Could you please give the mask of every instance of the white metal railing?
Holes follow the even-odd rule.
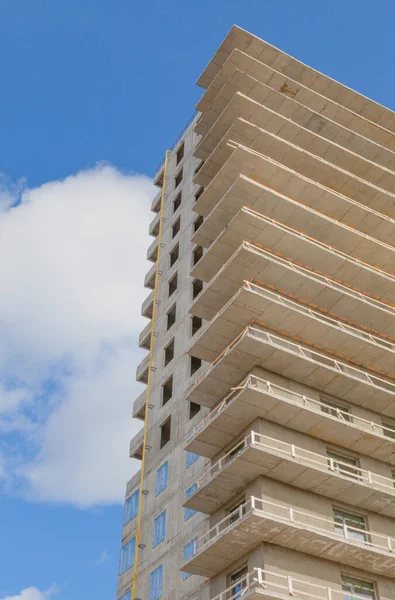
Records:
[[[258,590],[263,590],[282,599],[285,595],[291,598],[297,598],[301,600],[346,600],[367,600],[367,596],[363,595],[355,594],[331,587],[315,584],[302,579],[259,568],[254,568],[250,572],[243,576],[211,600],[241,600],[245,594]]]
[[[250,336],[283,350],[285,349],[295,355],[330,369],[358,381],[382,390],[395,396],[395,380],[394,382],[372,374],[355,367],[317,351],[307,346],[303,346],[292,341],[281,337],[256,326],[247,326],[210,365],[192,384],[189,391],[195,389],[203,379],[207,378],[214,369],[218,363],[222,361],[245,337]]]
[[[314,310],[308,307],[290,299],[278,293],[271,291],[266,288],[250,282],[244,281],[244,288],[250,291],[258,294],[268,299],[305,315],[322,321],[328,323],[344,332],[368,341],[394,353],[395,351],[395,344],[388,340],[385,340],[380,337],[356,327],[322,313],[318,310]]]
[[[325,535],[336,540],[341,541],[352,546],[356,546],[377,552],[393,554],[395,547],[395,538],[374,532],[352,527],[348,525],[337,523],[334,519],[330,519],[287,506],[252,496],[247,501],[238,507],[194,542],[194,556],[199,552],[203,551],[207,546],[216,541],[236,524],[254,514],[266,519],[280,522],[294,528],[315,534]]]
[[[393,479],[379,475],[370,471],[330,457],[309,451],[284,441],[251,431],[248,435],[216,462],[208,467],[198,480],[196,494],[220,473],[246,449],[254,447],[290,461],[296,461],[314,469],[323,470],[335,476],[342,476],[359,484],[395,496],[395,483]]]
[[[354,415],[320,401],[311,398],[305,395],[283,387],[270,381],[255,375],[248,375],[246,379],[240,383],[240,385],[232,389],[230,393],[205,417],[200,422],[193,430],[187,441],[190,441],[197,436],[204,430],[220,415],[229,407],[236,402],[240,395],[247,389],[252,389],[259,393],[266,394],[283,402],[298,406],[306,410],[320,414],[322,418],[333,419],[341,422],[352,429],[359,429],[371,435],[379,436],[392,443],[395,444],[395,425],[394,429]],[[324,411],[330,410],[330,413]]]

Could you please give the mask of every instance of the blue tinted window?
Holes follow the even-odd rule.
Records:
[[[165,539],[166,531],[166,511],[163,511],[159,516],[155,518],[154,523],[154,532],[153,547],[154,547],[161,543]]]
[[[162,593],[163,571],[163,567],[162,565],[159,567],[150,574],[150,591],[149,600],[160,600],[162,597]]]
[[[166,462],[157,470],[156,483],[156,496],[157,496],[163,491],[167,488],[168,480],[168,462]]]
[[[184,521],[188,521],[189,519],[197,513],[197,511],[189,508],[185,508],[184,513]],[[194,483],[191,487],[186,490],[185,494],[185,498],[188,499],[197,489],[197,483]]]
[[[187,451],[186,454],[186,468],[188,469],[192,464],[198,460],[199,456],[200,455]]]
[[[138,511],[139,497],[139,490],[136,490],[130,497],[126,499],[124,509],[124,525],[130,521],[137,516]]]
[[[186,561],[195,555],[197,547],[197,537],[190,542],[184,546],[183,555],[184,562]],[[187,573],[185,572],[183,573],[182,574],[182,580],[184,580],[191,576],[191,573]]]
[[[120,573],[124,572],[133,566],[134,562],[135,554],[135,549],[136,539],[134,538],[122,547],[121,552],[120,569]]]

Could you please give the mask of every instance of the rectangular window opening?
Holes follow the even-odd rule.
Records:
[[[170,268],[175,264],[179,257],[179,244],[177,243],[175,247],[170,251]]]
[[[172,226],[172,238],[173,238],[177,235],[180,230],[181,222],[181,217],[178,217],[178,218]]]
[[[204,188],[202,185],[202,188],[201,186],[195,195],[195,202],[197,202],[203,193],[204,192]]]
[[[194,516],[197,512],[198,511],[189,508],[185,508],[184,511],[184,521],[187,521]],[[198,488],[197,483],[195,483],[186,490],[185,495],[185,499],[187,500]]]
[[[364,581],[341,573],[342,590],[344,593],[343,599],[346,600],[366,599],[367,600],[376,600],[375,586],[373,582]]]
[[[182,198],[182,192],[179,192],[173,202],[173,213],[175,213],[177,211],[181,204]]]
[[[190,420],[200,411],[201,407],[201,406],[193,402],[190,402],[189,405],[189,418]]]
[[[202,326],[202,318],[195,316],[194,315],[191,319],[191,331],[193,337]]]
[[[176,174],[175,179],[175,188],[177,188],[181,182],[183,178],[183,169],[179,169],[181,170]]]
[[[131,496],[126,499],[124,509],[124,525],[131,521],[132,519],[136,517],[138,512],[139,496],[139,490],[136,490]]]
[[[186,451],[186,469],[187,469],[199,459],[199,455],[192,452]]]
[[[159,516],[154,519],[154,528],[153,545],[153,549],[162,542],[164,541],[166,534],[166,509]]]
[[[195,233],[196,233],[203,223],[204,219],[204,218],[201,214],[194,222],[193,226],[194,232]]]
[[[335,527],[335,531],[346,539],[350,538],[364,542],[368,542],[367,525],[365,517],[346,512],[342,510],[334,508],[333,511]]]
[[[174,304],[171,309],[167,312],[167,330],[169,330],[175,322],[176,320],[176,304]]]
[[[343,405],[335,402],[324,397],[320,397],[320,404],[321,402],[320,410],[325,413],[334,417],[342,419],[348,422],[352,422],[352,418],[350,414],[350,408]]]
[[[162,406],[163,406],[172,398],[173,392],[173,376],[171,376],[162,386]]]
[[[167,461],[157,470],[156,479],[156,491],[155,495],[157,496],[167,488],[168,480],[168,461]]]
[[[194,249],[193,254],[193,265],[195,266],[203,256],[203,248],[202,246],[198,246]]]
[[[176,153],[176,163],[177,165],[180,163],[184,156],[184,152],[185,148],[184,141],[179,148]]]
[[[161,449],[170,441],[171,433],[171,417],[170,417],[161,425],[160,430],[160,449]]]
[[[149,600],[161,600],[163,591],[163,565],[158,567],[158,568],[151,572],[150,577]]]
[[[190,356],[190,374],[191,376],[195,374],[197,370],[201,367],[202,363],[202,360],[199,358],[192,356]]]
[[[196,279],[193,281],[192,288],[192,296],[193,300],[196,299],[196,298],[202,290],[203,288],[203,282],[200,280]]]
[[[164,350],[164,366],[166,366],[173,360],[174,356],[174,349],[175,345],[174,342],[174,338],[166,347]]]
[[[178,283],[178,274],[176,273],[171,279],[169,282],[168,287],[168,294],[169,298],[177,289]]]
[[[340,474],[354,479],[360,479],[359,470],[359,463],[357,459],[346,455],[341,454],[337,452],[327,449],[328,462],[330,469]]]

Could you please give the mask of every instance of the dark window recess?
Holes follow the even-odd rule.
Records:
[[[204,187],[200,187],[200,189],[198,191],[195,195],[195,203],[198,200],[203,193],[204,191]]]
[[[172,227],[172,238],[173,238],[177,235],[180,230],[181,220],[180,216],[175,222]]]
[[[195,174],[197,174],[202,167],[204,163],[203,159],[199,164],[195,170]]]
[[[201,280],[195,279],[193,282],[192,286],[193,292],[193,300],[195,299],[202,290],[203,288],[203,283]]]
[[[167,314],[167,330],[169,330],[175,322],[176,320],[176,304],[174,304]]]
[[[194,249],[193,254],[193,265],[195,266],[203,256],[203,248],[202,246],[198,246]]]
[[[202,318],[195,316],[193,316],[191,320],[191,324],[192,336],[194,336],[197,331],[202,327]]]
[[[202,361],[201,359],[193,356],[191,356],[190,359],[190,374],[191,376],[201,367]]]
[[[175,179],[175,187],[176,189],[181,182],[183,178],[183,169],[182,169],[176,174]]]
[[[200,411],[201,407],[201,406],[193,402],[190,402],[189,411],[189,419],[191,419]]]
[[[197,231],[203,223],[204,219],[204,218],[201,214],[194,222],[194,232],[196,233]]]
[[[171,417],[169,417],[162,425],[160,428],[161,432],[160,437],[160,448],[162,448],[170,441],[171,433]]]
[[[169,297],[177,290],[178,282],[178,274],[176,273],[169,282],[169,294],[168,292]]]
[[[180,192],[176,197],[174,201],[173,202],[173,212],[176,212],[180,206],[181,204],[182,196],[182,192]]]
[[[174,356],[174,339],[173,339],[164,350],[164,366],[166,366],[173,360]]]
[[[173,376],[171,376],[162,386],[162,406],[163,406],[172,398],[173,390]]]
[[[182,143],[182,144],[179,148],[176,154],[176,164],[178,165],[180,163],[184,156],[184,143]]]
[[[171,250],[170,255],[170,268],[175,264],[179,257],[179,244],[178,244]]]

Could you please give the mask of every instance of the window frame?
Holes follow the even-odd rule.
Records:
[[[156,478],[155,497],[159,496],[162,492],[166,490],[168,485],[169,471],[169,464],[167,460],[156,470]]]
[[[125,499],[124,508],[124,517],[123,524],[124,526],[131,521],[136,517],[138,513],[139,495],[139,489],[137,489],[129,496]],[[127,509],[130,504],[130,512],[131,516],[127,520],[127,513],[128,513]],[[133,509],[135,506],[135,515]]]
[[[160,600],[163,596],[163,564],[150,572],[149,589],[149,600]],[[153,586],[153,585],[155,585],[155,590]]]
[[[185,470],[186,470],[190,468],[200,457],[201,456],[197,454],[192,452],[186,451]]]
[[[167,520],[167,516],[165,508],[158,516],[154,518],[153,533],[153,539],[152,548],[155,548],[165,541],[166,536]]]
[[[184,508],[184,523],[187,522],[196,515],[198,511],[194,509],[186,508]],[[185,500],[186,500],[190,497],[197,491],[198,487],[197,483],[195,481],[185,492]]]
[[[136,535],[131,540],[122,546],[121,549],[119,568],[119,575],[121,575],[127,571],[134,566],[135,557],[136,551]],[[129,565],[129,563],[131,556],[131,549],[133,546],[133,554],[132,561]],[[126,547],[127,549],[126,559],[124,558],[124,554]],[[125,569],[123,564],[125,561]]]

